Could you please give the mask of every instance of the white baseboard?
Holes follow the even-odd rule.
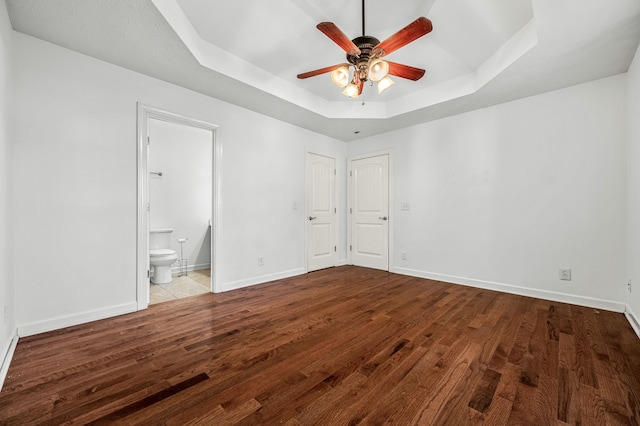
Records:
[[[0,356],[2,356],[2,363],[0,367],[0,389],[1,391],[8,373],[9,367],[18,342],[19,338],[16,331],[14,331],[13,335]]]
[[[187,268],[187,272],[191,272],[195,270],[210,269],[210,263],[206,263],[204,264],[196,264],[188,265]],[[171,268],[172,275],[177,275],[181,272],[179,266],[175,266]],[[153,268],[151,268],[150,276],[153,277],[154,273]]]
[[[621,302],[612,301],[556,292],[544,290],[534,289],[507,284],[454,276],[396,267],[393,272],[400,274],[446,282],[508,293],[559,302],[572,304],[606,310],[621,313],[625,312],[626,304]]]
[[[17,334],[21,337],[24,337],[50,331],[103,319],[133,312],[138,311],[136,302],[123,304],[102,309],[93,310],[71,315],[53,318],[42,321],[35,322],[18,326]]]
[[[347,259],[339,259],[336,266],[344,266],[348,264],[347,261]]]
[[[205,263],[207,264],[197,264],[187,265],[187,271],[190,272],[195,270],[210,269],[210,263]],[[181,272],[179,266],[175,266],[171,268],[172,274],[173,275],[177,275]]]
[[[638,316],[634,314],[635,313],[631,310],[630,306],[627,305],[624,313],[631,326],[635,332],[638,337],[640,338],[640,321]]]
[[[221,285],[222,292],[238,289],[254,285],[272,281],[280,279],[288,278],[294,276],[306,274],[306,270],[304,268],[292,269],[294,270],[285,271],[273,274],[265,275],[241,280],[225,283]]]

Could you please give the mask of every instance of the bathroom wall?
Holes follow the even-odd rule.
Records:
[[[12,191],[12,146],[11,123],[14,94],[12,88],[12,33],[5,2],[0,2],[0,362],[5,359],[5,355],[10,348],[15,332],[13,259],[13,243],[14,239],[12,221],[13,196]],[[8,366],[8,362],[0,366],[0,388]]]
[[[589,305],[622,311],[625,303],[626,183],[626,76],[613,77],[475,111],[349,143],[347,152],[352,155],[384,149],[393,150],[394,204],[391,211],[394,234],[394,264],[396,272]],[[572,268],[572,281],[559,280],[559,268]],[[409,202],[410,210],[400,210],[401,202]]]
[[[211,235],[209,222],[212,217],[212,176],[213,136],[211,131],[153,119],[149,123],[149,134],[150,138],[148,167],[150,172],[161,172],[162,176],[151,173],[149,177],[150,209],[150,228],[173,228],[171,247],[181,258],[180,245],[176,242],[177,238],[189,238],[184,244],[183,256],[188,260],[189,270],[210,268],[211,255]],[[174,273],[178,272],[179,261],[173,265]]]
[[[14,78],[17,95],[15,109],[15,234],[16,319],[21,336],[136,310],[136,234],[137,178],[136,103],[146,105],[219,125],[218,137],[222,147],[219,243],[221,247],[215,277],[222,290],[304,273],[304,209],[293,210],[292,205],[304,206],[304,159],[307,148],[337,158],[338,176],[344,176],[347,144],[226,103],[68,50],[19,33],[14,33]],[[344,179],[338,179],[339,217],[344,217],[346,191]],[[339,259],[346,259],[346,228],[341,224],[339,239]],[[258,266],[257,256],[264,256],[264,266]]]

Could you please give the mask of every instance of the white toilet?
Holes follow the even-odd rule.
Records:
[[[155,284],[166,284],[172,281],[171,265],[177,260],[177,255],[175,251],[170,249],[172,228],[163,228],[161,229],[150,229],[149,248],[150,246],[150,264],[153,268],[154,273],[151,282]]]

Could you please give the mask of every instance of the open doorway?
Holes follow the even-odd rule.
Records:
[[[144,309],[150,304],[207,292],[215,291],[215,266],[217,222],[217,190],[219,171],[217,165],[221,151],[216,138],[217,125],[140,105],[138,109],[138,221],[137,246],[138,272],[137,293],[138,309]]]

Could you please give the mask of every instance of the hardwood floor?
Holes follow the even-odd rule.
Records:
[[[621,314],[352,267],[339,267],[222,294],[207,294],[151,306],[145,311],[20,339],[0,399],[0,424],[201,424],[212,425],[243,424],[335,425],[374,424],[498,425],[633,424],[640,423],[640,341]]]

